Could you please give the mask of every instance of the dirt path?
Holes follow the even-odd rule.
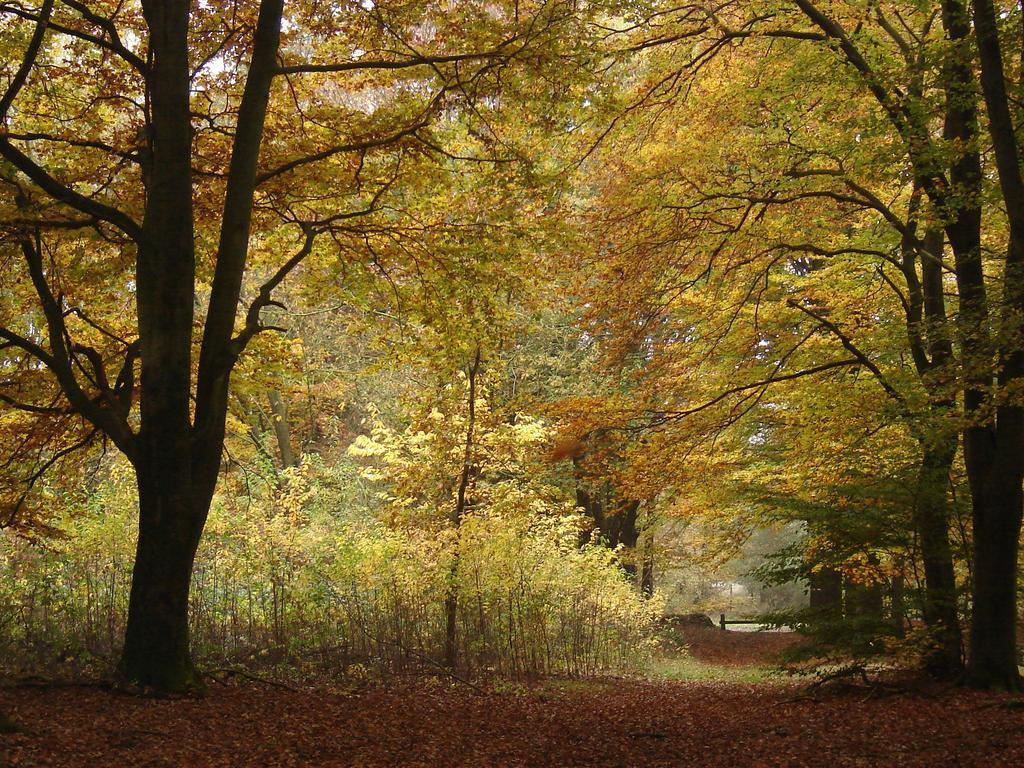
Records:
[[[549,685],[541,689],[484,694],[442,683],[380,688],[352,695],[323,688],[291,691],[254,684],[214,688],[204,700],[144,700],[93,688],[8,689],[0,691],[0,706],[32,732],[0,738],[4,766],[623,766],[980,766],[1024,766],[1024,712],[997,706],[1004,698],[957,690],[941,696],[904,695],[864,700],[864,695],[831,696],[818,701],[791,701],[796,690],[787,686],[625,682]]]

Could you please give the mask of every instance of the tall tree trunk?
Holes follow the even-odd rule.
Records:
[[[654,532],[653,528],[650,524],[651,516],[652,515],[648,514],[648,525],[647,534],[644,541],[640,587],[642,594],[649,597],[653,595],[655,587],[654,562],[654,553],[655,549]]]
[[[934,674],[947,677],[959,673],[963,666],[961,633],[957,608],[955,571],[949,537],[949,512],[948,491],[950,470],[959,444],[957,433],[950,433],[948,416],[956,405],[956,398],[950,394],[953,377],[954,350],[946,312],[941,262],[944,250],[944,232],[936,226],[925,233],[921,267],[920,291],[928,353],[918,371],[929,393],[931,423],[920,436],[921,456],[915,497],[914,522],[919,538],[925,575],[925,589],[923,611],[925,622],[933,632],[936,648],[926,659],[926,667]]]
[[[215,272],[197,375],[194,424],[191,417],[193,323],[195,307],[195,249],[191,174],[192,130],[190,113],[189,4],[164,0],[143,0],[143,13],[149,32],[149,68],[147,80],[151,116],[149,147],[142,152],[141,162],[146,190],[146,206],[137,258],[137,302],[141,367],[139,403],[141,422],[134,449],[129,455],[136,471],[139,494],[139,533],[124,647],[119,667],[121,681],[169,691],[188,691],[200,686],[190,655],[188,601],[192,566],[215,489],[224,440],[230,372],[245,343],[232,338],[246,259],[257,163],[279,42],[283,0],[262,0],[232,151]]]
[[[925,579],[925,588],[923,612],[924,620],[934,635],[935,647],[926,660],[926,667],[934,674],[945,676],[956,674],[962,669],[962,642],[957,608],[955,575],[949,536],[949,523],[947,490],[950,468],[958,446],[955,436],[943,445],[935,446],[925,445],[918,476],[914,512],[915,527],[919,536]]]
[[[905,605],[906,581],[904,573],[901,571],[892,577],[890,585],[890,601],[891,605],[889,615],[890,621],[897,636],[902,637],[905,633],[905,624],[906,616]]]
[[[638,572],[636,547],[640,533],[638,526],[639,509],[642,503],[638,500],[628,500],[621,503],[613,518],[617,531],[617,543],[626,547],[628,559],[622,565],[624,571],[630,576],[635,578]]]
[[[984,688],[996,687],[1017,691],[1020,687],[1016,641],[1017,604],[1016,597],[1018,544],[1021,521],[1022,494],[1020,484],[1012,482],[1002,487],[993,484],[974,497],[974,583],[968,680],[971,685]]]
[[[292,447],[287,405],[277,390],[268,390],[267,395],[269,404],[271,408],[271,416],[282,468],[287,469],[298,465],[297,459]]]
[[[138,466],[137,470],[140,502],[140,526],[131,586],[125,642],[118,674],[124,682],[165,691],[186,692],[203,688],[191,659],[189,625],[189,590],[193,564],[208,506],[197,508],[189,493],[173,489],[173,473],[161,466]]]
[[[587,516],[591,516],[591,506],[592,502],[589,493],[582,485],[584,481],[580,475],[578,457],[573,457],[573,465],[576,485],[575,486],[575,497],[577,509],[581,509]],[[594,532],[594,528],[588,528],[580,531],[578,542],[579,547],[583,547],[592,541]]]
[[[603,491],[597,494],[590,494],[582,485],[584,481],[578,474],[577,478],[576,495],[577,507],[582,508],[594,522],[594,529],[583,533],[580,540],[581,546],[592,540],[595,531],[600,534],[605,545],[613,549],[622,544],[630,553],[631,558],[620,561],[623,571],[633,578],[638,574],[636,546],[640,537],[639,518],[640,500],[629,500],[616,502],[614,492],[609,483],[605,483]],[[645,589],[644,584],[644,572],[641,568],[641,590]],[[578,458],[574,458],[574,467],[578,472],[580,463]],[[650,570],[650,588],[653,592],[653,570]]]
[[[842,608],[843,594],[841,573],[832,568],[824,567],[817,570],[811,571],[808,577],[809,595],[809,606],[811,610],[824,616],[838,619],[842,614]]]
[[[207,510],[197,503],[193,473],[193,446],[190,417],[192,329],[195,301],[195,264],[192,210],[188,34],[189,18],[188,5],[148,0],[142,5],[150,35],[151,68],[148,83],[152,105],[151,146],[143,163],[147,200],[137,264],[137,301],[141,363],[140,402],[141,421],[134,460],[139,496],[139,536],[131,586],[126,635],[118,673],[123,682],[172,691],[190,690],[199,684],[190,657],[188,625],[188,595],[192,562]]]
[[[476,410],[476,388],[481,359],[480,349],[477,345],[473,360],[468,369],[468,415],[462,468],[456,495],[456,502],[451,515],[452,525],[456,532],[455,548],[449,575],[450,579],[445,604],[446,623],[445,646],[445,664],[454,670],[458,660],[457,624],[458,614],[458,585],[459,551],[461,543],[458,533],[467,508],[469,488],[475,471],[474,450]]]
[[[1017,613],[1016,594],[1018,549],[1024,500],[1024,409],[1017,402],[1002,402],[995,408],[995,420],[986,419],[984,441],[974,445],[967,466],[972,495],[975,558],[974,597],[968,679],[972,685],[1020,690],[1021,682],[1017,666],[1016,625]],[[1024,175],[1013,117],[1018,108],[1010,102],[1001,48],[997,11],[992,0],[972,0],[974,30],[980,66],[980,80],[1009,231],[997,341],[999,394],[1019,399],[1018,389],[1024,376],[1024,254]]]

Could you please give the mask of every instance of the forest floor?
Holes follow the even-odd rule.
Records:
[[[927,685],[807,691],[806,686],[770,674],[765,663],[792,638],[702,630],[685,633],[692,657],[658,664],[651,679],[550,680],[532,685],[492,685],[484,693],[452,680],[391,681],[357,690],[327,685],[298,689],[251,681],[212,686],[206,698],[150,699],[118,694],[100,687],[38,686],[0,689],[0,708],[26,729],[23,733],[0,736],[0,766],[423,766],[619,766],[623,768],[667,766],[1024,766],[1024,708],[1011,697]]]

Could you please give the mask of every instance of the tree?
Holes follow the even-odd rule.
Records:
[[[911,351],[925,383],[960,381],[959,398],[940,385],[932,395],[934,413],[951,410],[959,399],[965,426],[923,439],[918,522],[923,531],[940,532],[935,543],[941,555],[943,492],[938,491],[953,454],[953,434],[961,430],[973,512],[974,570],[969,678],[976,685],[1018,688],[1014,629],[1017,546],[1021,525],[1021,452],[1015,448],[1024,436],[1019,388],[1021,293],[1018,273],[1020,168],[1007,60],[1020,48],[1019,8],[955,1],[921,7],[895,3],[857,4],[795,0],[791,3],[725,3],[711,12],[697,3],[664,18],[656,11],[625,31],[644,30],[623,48],[648,54],[665,48],[665,64],[640,84],[632,112],[649,105],[657,115],[679,98],[695,99],[697,85],[725,78],[713,63],[724,58],[736,62],[741,50],[752,44],[773,62],[805,53],[833,66],[826,81],[809,72],[794,84],[816,101],[836,98],[838,85],[865,128],[855,139],[884,145],[881,168],[894,162],[907,170],[902,180],[910,200],[919,195],[920,215],[889,217],[889,206],[854,186],[845,154],[821,156],[815,135],[806,143],[790,142],[785,154],[807,153],[802,178],[762,196],[761,178],[743,180],[744,158],[738,159],[729,190],[710,188],[704,202],[721,203],[718,213],[748,214],[747,223],[758,224],[762,208],[792,202],[807,194],[799,188],[811,176],[844,181],[846,190],[814,188],[805,199],[838,199],[888,218],[890,224],[909,233],[918,264],[900,294],[908,299],[908,330],[920,329]],[[927,246],[940,226],[952,255],[950,269],[956,282],[955,333],[943,333],[945,309],[938,305],[937,276],[928,266],[944,249]],[[937,591],[931,614],[951,627],[948,557],[928,557]],[[837,332],[831,334],[852,354],[850,365],[872,367]],[[706,223],[726,241],[735,241],[734,233],[713,216]],[[783,131],[801,122],[798,115],[787,114],[777,128]],[[993,142],[993,155],[981,152],[986,129]],[[688,241],[677,232],[666,248]],[[822,314],[798,300],[796,309]],[[703,233],[695,227],[687,233],[690,242]],[[822,315],[818,320],[825,330],[832,321]]]
[[[948,47],[942,61],[940,87],[946,97],[942,138],[960,145],[947,164],[940,162],[930,127],[912,102],[873,66],[839,16],[826,12],[809,0],[794,0],[800,10],[860,76],[901,139],[919,182],[942,217],[953,254],[960,302],[958,330],[963,359],[964,451],[972,497],[975,566],[968,675],[973,685],[1019,689],[1016,647],[1016,579],[1018,542],[1021,530],[1024,457],[1018,447],[1024,439],[1024,410],[1015,393],[1016,382],[1024,376],[1024,357],[1019,330],[1024,302],[1024,284],[1020,264],[1024,257],[1024,191],[995,8],[991,2],[943,2],[940,15]],[[1006,225],[984,218],[980,201],[983,173],[979,149],[979,119],[976,93],[979,87],[984,96],[984,116],[993,145],[1002,206],[1006,212]],[[1003,288],[1001,300],[990,309],[982,252],[983,221],[986,230],[1003,229],[1001,268]]]
[[[80,439],[41,453],[40,472],[98,437],[111,443],[131,460],[139,490],[139,534],[120,675],[125,682],[167,690],[190,690],[200,684],[190,657],[187,615],[191,568],[220,471],[232,371],[254,336],[273,328],[260,314],[275,305],[274,290],[312,255],[365,241],[369,250],[369,232],[386,232],[389,218],[401,217],[401,202],[388,210],[387,201],[406,173],[433,156],[447,160],[464,150],[482,161],[508,150],[491,126],[503,107],[496,97],[518,61],[543,68],[566,57],[553,34],[575,18],[572,5],[468,4],[444,10],[429,4],[321,7],[270,0],[224,8],[155,0],[93,8],[75,0],[46,0],[37,10],[6,4],[0,11],[6,45],[21,46],[0,101],[4,231],[20,253],[20,266],[6,262],[21,300],[34,299],[34,311],[7,314],[0,335],[12,376],[4,403],[33,419],[32,434],[44,434],[55,419]],[[459,114],[472,115],[481,125],[454,153],[441,146],[429,128]],[[247,278],[261,271],[265,279],[242,301]],[[104,304],[102,291],[121,295],[119,304]]]
[[[843,414],[852,436],[870,421],[870,410],[901,421],[921,450],[915,520],[927,573],[924,611],[941,647],[929,665],[945,674],[955,674],[962,662],[953,562],[948,537],[947,489],[956,447],[951,339],[947,327],[942,277],[943,241],[921,209],[921,195],[903,158],[892,156],[890,137],[863,99],[851,98],[841,69],[794,33],[787,39],[747,40],[741,49],[720,51],[709,61],[703,42],[695,55],[652,37],[645,66],[651,73],[637,89],[642,95],[671,76],[686,77],[686,99],[672,91],[660,94],[648,111],[638,111],[599,157],[638,157],[594,166],[600,185],[589,230],[596,233],[594,266],[601,288],[587,298],[591,316],[610,331],[612,358],[638,367],[636,378],[649,380],[634,400],[632,429],[664,430],[676,438],[647,441],[686,460],[679,447],[703,440],[722,442],[718,435],[740,421],[772,422],[769,408],[802,407],[794,391],[801,377],[815,378],[838,404],[858,380],[849,373],[859,370],[874,378],[884,400]],[[918,67],[905,73],[911,89],[922,90],[923,72]],[[807,80],[836,85],[795,96]],[[765,444],[774,439],[770,428],[745,436]],[[785,66],[765,54],[783,50],[788,54]],[[678,475],[681,470],[662,467],[660,475]],[[808,476],[807,484],[823,486],[822,479]],[[719,38],[717,32],[709,31],[711,50]]]

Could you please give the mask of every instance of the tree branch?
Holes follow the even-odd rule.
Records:
[[[257,186],[264,183],[270,179],[288,172],[304,165],[320,161],[341,153],[363,151],[389,145],[414,135],[429,123],[429,117],[425,117],[415,124],[387,136],[377,139],[372,139],[335,146],[316,153],[289,161],[275,168],[260,174],[256,178]]]
[[[758,381],[728,388],[712,399],[692,408],[679,411],[649,412],[661,418],[651,425],[654,426],[684,418],[708,409],[714,406],[733,395],[769,386],[775,383],[793,380],[843,367],[848,367],[863,364],[859,358],[854,358],[825,363],[805,369],[786,374],[774,375]]]
[[[0,99],[0,126],[5,122],[8,111],[21,89],[25,84],[34,65],[46,33],[53,5],[53,0],[45,0],[39,14],[35,29],[18,70],[12,78],[6,91]]]
[[[503,58],[511,54],[503,51],[517,39],[511,38],[490,51],[475,53],[417,56],[394,60],[373,60],[361,59],[348,62],[315,64],[286,65],[278,67],[275,74],[282,75],[313,73],[329,73],[366,70],[392,70],[476,60]]]
[[[67,343],[67,331],[60,307],[48,284],[43,271],[41,254],[29,239],[22,239],[21,246],[31,280],[37,294],[46,321],[51,352],[43,357],[36,351],[31,352],[44,362],[53,372],[71,407],[98,428],[103,430],[130,459],[133,454],[133,434],[126,420],[109,408],[105,408],[89,397],[81,387],[74,373],[72,355]],[[112,391],[102,386],[105,377],[96,382],[100,390],[101,400],[106,399],[113,406]],[[15,343],[29,351],[25,345]]]
[[[27,155],[13,145],[5,135],[0,135],[0,156],[7,160],[25,175],[48,196],[80,212],[111,224],[123,232],[136,243],[141,242],[143,238],[142,227],[129,216],[118,209],[99,202],[83,195],[58,181]]]
[[[200,350],[196,395],[195,426],[199,433],[223,433],[222,414],[226,409],[228,379],[233,365],[231,341],[247,258],[254,196],[257,183],[257,166],[280,42],[283,0],[261,0],[253,44],[253,49],[238,114],[237,128],[232,147],[214,275]]]
[[[797,300],[792,298],[787,301],[787,305],[800,311],[812,318],[836,337],[845,349],[853,355],[857,361],[871,372],[887,394],[904,409],[906,408],[906,401],[903,395],[889,382],[887,378],[874,362],[855,344],[851,338],[840,329],[837,325]]]

